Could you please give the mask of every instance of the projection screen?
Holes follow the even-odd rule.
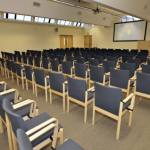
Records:
[[[118,23],[114,24],[114,30],[113,41],[115,42],[136,41],[141,41],[145,40],[146,37],[147,23],[146,21],[138,21],[134,22],[120,23]]]

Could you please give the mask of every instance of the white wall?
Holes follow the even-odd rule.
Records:
[[[80,28],[60,27],[58,27],[58,31],[56,34],[55,30],[56,26],[45,25],[33,24],[29,24],[6,22],[1,22],[0,25],[0,50],[7,50],[5,51],[12,50],[21,50],[21,51],[29,49],[39,50],[51,48],[59,48],[60,46],[59,39],[59,35],[73,35],[73,43],[74,47],[83,47],[84,41],[84,30]]]

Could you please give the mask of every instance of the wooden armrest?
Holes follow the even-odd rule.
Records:
[[[63,84],[67,85],[68,83],[68,81],[65,81]]]
[[[132,92],[131,94],[122,101],[124,103],[126,103],[135,96]]]
[[[93,92],[95,91],[95,90],[94,86],[90,88],[86,91],[91,92],[89,91]]]
[[[0,84],[6,84],[6,82],[5,81],[1,81]]]
[[[52,118],[46,121],[31,129],[26,132],[26,133],[28,136],[41,129],[50,124],[52,124],[52,123],[57,121],[57,119],[56,118]]]
[[[45,79],[49,79],[49,78],[48,74],[45,78]]]
[[[2,92],[0,92],[0,96],[5,95],[9,93],[16,92],[16,89],[10,89]]]
[[[49,125],[37,132],[31,136],[29,138],[30,141],[33,141],[45,133],[46,133],[56,127],[56,124],[53,123]],[[27,135],[28,130],[26,133]]]
[[[110,76],[110,72],[106,73],[105,74],[105,75]]]
[[[130,78],[130,81],[135,81],[136,80],[136,76],[132,76],[134,77]]]
[[[13,105],[13,107],[15,110],[22,107],[26,106],[30,104],[35,103],[35,101],[33,100],[28,99],[26,100]]]

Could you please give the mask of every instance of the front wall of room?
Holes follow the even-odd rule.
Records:
[[[79,28],[73,28],[67,27],[69,28],[63,27],[58,27],[58,32],[55,32],[55,30],[56,26],[33,24],[29,24],[6,22],[1,22],[0,25],[0,49],[3,50],[7,51],[10,50],[19,50],[23,51],[28,49],[39,50],[43,49],[56,48],[60,47],[59,39],[59,35],[73,35],[73,41],[74,47],[83,47],[84,41],[84,30]]]

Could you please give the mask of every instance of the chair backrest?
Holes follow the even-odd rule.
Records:
[[[28,66],[23,67],[25,68],[25,75],[27,79],[32,81],[32,74],[33,72],[32,67]]]
[[[148,65],[142,64],[141,67],[142,67],[142,71],[143,73],[147,73],[150,74],[150,65]]]
[[[22,74],[21,75],[22,67],[20,64],[16,64],[16,72],[18,76],[21,76]]]
[[[58,71],[56,72],[60,71],[58,69],[59,63],[58,59],[53,59],[55,60],[51,60],[51,67],[52,71]]]
[[[0,83],[0,92],[3,92],[4,91],[6,87],[6,83]]]
[[[35,57],[34,60],[34,65],[37,67],[41,67],[41,58],[39,57]]]
[[[43,68],[48,69],[49,67],[49,62],[48,58],[43,58],[42,60],[42,64]]]
[[[136,69],[136,64],[134,63],[123,63],[120,65],[120,69],[123,70],[129,70],[130,78],[133,76],[134,76],[134,72]]]
[[[16,134],[16,132],[18,128],[22,129],[26,131],[27,129],[27,128],[24,121],[21,116],[14,112],[12,105],[10,101],[6,99],[4,99],[3,102],[3,108],[6,114],[7,114],[12,126],[12,128],[15,134]]]
[[[19,148],[19,150],[33,150],[31,142],[30,143],[29,139],[26,134],[24,130],[20,129],[17,129],[17,140]]]
[[[65,80],[63,74],[59,73],[57,73],[51,72],[50,75],[50,79],[49,77],[50,81],[50,87],[51,89],[59,92],[63,92],[63,84]]]
[[[150,83],[150,74],[137,72],[136,75],[136,91],[139,92],[147,94],[150,94],[150,85],[149,87]]]
[[[85,101],[85,92],[87,89],[87,85],[85,80],[74,79],[69,77],[68,77],[67,81],[68,79],[68,93],[69,97],[71,97],[78,100],[83,101]]]
[[[98,82],[103,83],[104,75],[105,74],[104,69],[103,67],[91,66],[90,67],[90,80],[95,81],[93,82]]]
[[[66,62],[62,62],[62,71],[64,74],[68,74],[71,75],[71,69],[73,65],[73,63],[68,61],[64,61]]]
[[[34,69],[34,78],[36,83],[40,85],[45,86],[45,77],[44,70],[38,69]]]
[[[122,93],[121,89],[117,88],[110,87],[106,86],[96,83],[94,84],[95,88],[95,106],[96,106],[104,110],[114,114],[117,115],[118,115],[119,111],[120,101],[121,101],[123,96],[122,97]]]
[[[112,71],[110,70],[113,69],[116,67],[116,61],[103,61],[103,65],[105,73]]]
[[[113,69],[112,71],[111,69],[110,76],[110,85],[125,89],[129,88],[128,87],[129,75],[129,71],[127,70],[117,70]]]
[[[86,73],[87,69],[88,68],[86,64],[76,63],[75,64],[75,76],[79,77],[84,78],[86,77]]]

